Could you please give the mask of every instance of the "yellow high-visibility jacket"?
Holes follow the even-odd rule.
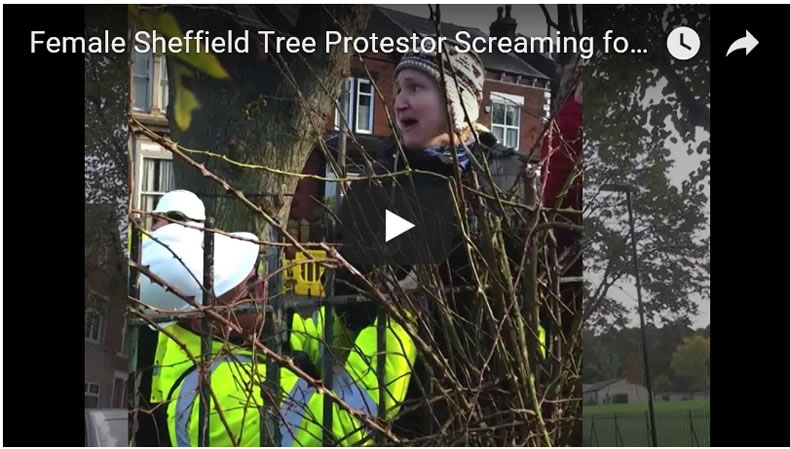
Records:
[[[266,364],[264,358],[240,347],[216,341],[212,348],[211,387],[217,402],[211,404],[209,445],[214,446],[261,446],[260,428],[261,387],[266,376]],[[178,325],[172,325],[166,329],[187,348],[187,352],[167,335],[160,336],[157,354],[158,375],[151,392],[165,397],[167,428],[173,446],[194,446],[198,444],[198,420],[200,407],[199,386],[199,372],[192,360],[200,360],[200,336]],[[344,364],[334,371],[334,393],[351,407],[371,417],[378,417],[377,340],[375,323],[354,335],[345,332],[341,323],[335,320],[335,348],[350,342]],[[279,424],[282,446],[322,446],[323,396],[306,382],[284,366],[280,371],[281,402]],[[416,356],[416,347],[401,326],[390,319],[386,330],[385,417],[391,418],[396,415],[406,394]],[[324,314],[323,309],[305,320],[295,313],[290,340],[292,349],[306,352],[315,366],[319,366]],[[366,426],[357,418],[333,403],[332,435],[343,446],[372,445],[373,441]]]

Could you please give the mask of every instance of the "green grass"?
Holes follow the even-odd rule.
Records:
[[[629,404],[588,405],[583,406],[584,415],[591,414],[600,414],[627,413],[644,412],[648,410],[648,403],[633,403]],[[673,412],[691,410],[702,410],[710,408],[710,400],[704,400],[682,401],[667,401],[655,402],[655,409],[656,413],[667,411]]]
[[[605,446],[649,446],[649,438],[647,412],[648,404],[610,404],[612,405],[584,406],[584,436],[586,445]],[[708,399],[692,401],[656,402],[656,426],[659,446],[710,446],[710,404]]]

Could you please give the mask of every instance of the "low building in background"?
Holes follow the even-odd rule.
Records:
[[[647,390],[644,386],[630,383],[625,378],[616,378],[592,384],[583,384],[583,400],[585,405],[601,405],[621,403],[647,403],[649,398]]]

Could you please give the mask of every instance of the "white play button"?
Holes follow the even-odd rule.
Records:
[[[388,210],[385,210],[385,242],[388,242],[394,238],[415,227],[415,225]]]

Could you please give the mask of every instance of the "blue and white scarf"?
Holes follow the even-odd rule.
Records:
[[[423,155],[427,157],[436,157],[444,163],[450,166],[453,162],[453,158],[452,154],[447,146],[438,146],[433,146],[423,150]],[[459,165],[463,171],[469,164],[469,157],[462,143],[455,146],[455,150]],[[474,143],[474,139],[471,139],[465,143],[467,148],[471,148],[472,144]]]

